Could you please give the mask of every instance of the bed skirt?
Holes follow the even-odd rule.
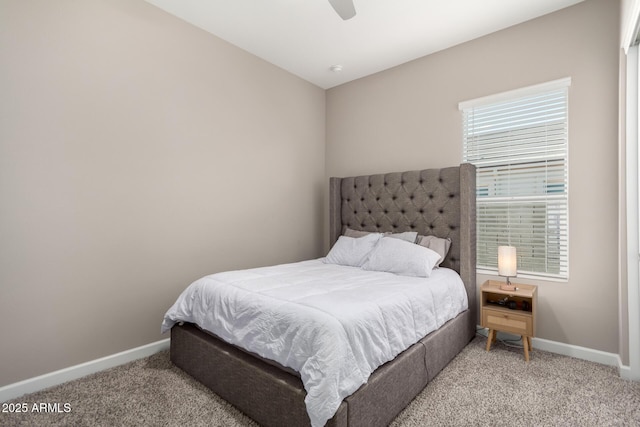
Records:
[[[310,426],[304,400],[306,392],[298,375],[274,362],[265,360],[225,342],[191,323],[177,324],[171,330],[170,356],[173,363],[263,426]],[[400,354],[393,360],[379,367],[370,377],[368,382],[344,400],[333,417],[326,425],[332,427],[387,426],[411,401],[469,342],[474,337],[475,325],[470,310],[466,310]]]

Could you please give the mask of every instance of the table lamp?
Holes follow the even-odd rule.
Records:
[[[500,290],[516,290],[515,285],[511,284],[510,277],[515,277],[517,274],[517,268],[516,247],[510,246],[498,246],[498,274],[507,278],[505,283],[500,286]]]

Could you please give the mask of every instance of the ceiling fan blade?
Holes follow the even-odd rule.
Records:
[[[354,5],[353,0],[329,0],[329,2],[334,9],[337,13],[343,20],[347,20],[355,16],[356,13]]]

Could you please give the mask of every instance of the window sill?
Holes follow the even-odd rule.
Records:
[[[527,279],[531,280],[540,281],[545,281],[559,283],[568,283],[568,277],[557,277],[544,275],[540,275],[528,273],[518,273],[517,278]],[[496,270],[477,268],[476,270],[477,274],[481,274],[495,277],[499,280],[504,277],[498,275]]]

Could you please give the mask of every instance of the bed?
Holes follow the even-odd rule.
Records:
[[[397,233],[413,232],[423,236],[435,236],[450,240],[450,248],[433,277],[438,277],[451,270],[464,287],[465,309],[446,320],[388,361],[374,369],[363,384],[339,400],[326,426],[364,426],[387,425],[473,338],[477,321],[475,262],[475,168],[468,163],[453,167],[330,179],[330,244],[345,240],[344,232]],[[171,331],[170,355],[172,362],[259,423],[266,426],[303,426],[318,422],[305,403],[306,391],[303,382],[308,376],[303,369],[297,370],[277,362],[268,356],[270,352],[246,350],[224,334],[224,330],[214,334],[188,317],[162,325]],[[320,265],[325,261],[312,260],[288,267],[297,275],[300,268],[323,273],[328,267]],[[256,270],[252,275],[269,276],[271,270]],[[357,270],[358,280],[366,280],[366,274]],[[232,281],[237,272],[225,273]],[[311,395],[316,392],[307,384]],[[207,280],[220,280],[218,275]]]

